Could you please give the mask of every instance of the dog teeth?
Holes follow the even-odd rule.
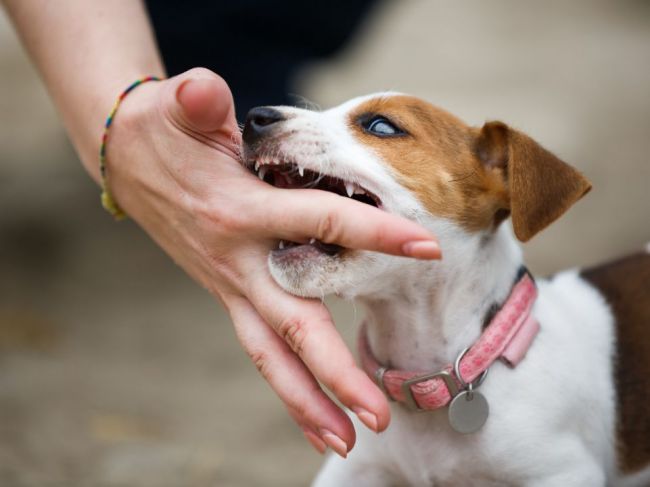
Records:
[[[282,240],[280,240],[279,244],[279,248],[280,250],[284,249],[285,245],[284,241]]]
[[[309,241],[309,244],[313,244],[317,241],[316,240],[315,238],[311,238]]]
[[[294,181],[290,174],[297,169],[297,172],[301,178],[305,176],[305,168],[297,163],[285,162],[275,158],[272,159],[273,156],[261,156],[256,160],[254,162],[254,168],[260,180],[263,181],[271,166],[276,166],[290,164],[295,166],[286,171],[282,171],[282,175],[285,179],[286,184],[290,185],[294,184]],[[368,195],[369,193],[363,188],[357,184],[352,182],[343,180],[342,183],[345,189],[347,196],[351,198],[355,195]],[[285,242],[281,242],[282,248],[286,246]],[[309,244],[313,244],[315,240],[311,239]]]

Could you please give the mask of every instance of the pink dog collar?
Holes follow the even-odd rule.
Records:
[[[531,314],[531,310],[537,295],[536,285],[530,275],[526,271],[515,285],[506,301],[493,318],[480,337],[471,347],[460,354],[456,364],[449,364],[440,371],[435,373],[417,372],[386,368],[379,363],[373,355],[368,342],[364,323],[361,327],[358,343],[361,362],[364,369],[369,376],[375,379],[388,398],[404,403],[412,409],[419,410],[433,410],[446,406],[458,393],[478,386],[489,368],[498,358],[511,367],[515,367],[524,357],[540,328],[539,324]]]

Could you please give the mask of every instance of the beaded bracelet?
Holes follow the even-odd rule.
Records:
[[[160,81],[161,78],[154,76],[148,76],[137,80],[128,86],[118,97],[106,120],[100,148],[99,159],[99,163],[101,178],[101,188],[102,186],[101,200],[102,206],[118,221],[126,218],[126,214],[117,204],[109,190],[107,181],[106,160],[106,148],[109,130],[112,125],[114,118],[119,107],[124,98],[134,89],[141,84],[151,81]]]

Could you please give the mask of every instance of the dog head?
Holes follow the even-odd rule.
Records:
[[[318,112],[289,107],[260,107],[250,111],[244,129],[243,163],[265,181],[282,188],[313,188],[332,192],[423,223],[439,235],[443,227],[452,227],[464,233],[488,237],[496,232],[503,220],[510,216],[518,240],[527,241],[555,220],[590,189],[590,184],[582,175],[527,136],[500,122],[489,122],[480,128],[470,127],[454,116],[415,97],[389,93],[356,98],[329,110]],[[305,242],[280,242],[269,256],[269,267],[274,279],[287,291],[301,296],[318,297],[331,293],[352,294],[371,293],[378,277],[391,272],[403,264],[404,259],[344,248],[312,239]]]

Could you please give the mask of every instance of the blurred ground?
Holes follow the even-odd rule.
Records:
[[[237,344],[226,315],[207,294],[191,282],[131,222],[115,225],[98,206],[98,191],[82,171],[40,83],[4,18],[0,16],[0,483],[8,487],[41,486],[305,486],[320,462]],[[650,239],[650,4],[640,1],[450,2],[418,1],[388,3],[369,20],[366,31],[342,57],[303,72],[301,93],[326,107],[358,94],[387,89],[418,94],[475,124],[499,118],[525,131],[584,172],[594,182],[594,191],[564,218],[526,247],[532,270],[546,274],[568,265],[587,265],[637,249]],[[337,302],[333,307],[341,330],[350,338],[354,319],[351,307]]]

